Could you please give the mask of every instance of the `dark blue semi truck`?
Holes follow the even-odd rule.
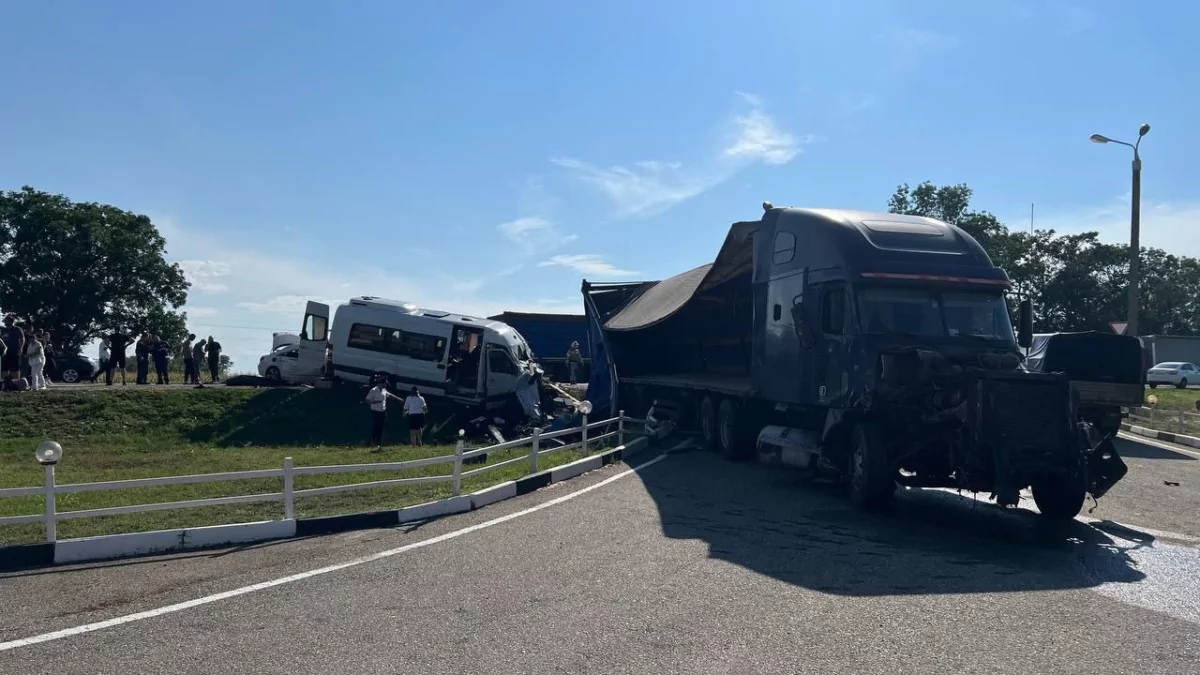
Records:
[[[1108,435],[1095,433],[1079,415],[1078,398],[1064,374],[1029,372],[1019,349],[1032,339],[1031,306],[1021,302],[1020,335],[1015,335],[1006,300],[1010,280],[972,237],[957,227],[929,218],[845,210],[777,208],[765,203],[761,220],[734,223],[715,261],[657,283],[582,283],[592,367],[588,396],[594,405],[641,416],[650,410],[698,433],[704,444],[733,460],[752,458],[841,476],[854,503],[869,510],[886,506],[899,486],[955,488],[991,494],[1003,505],[1017,505],[1021,489],[1031,488],[1039,510],[1049,519],[1073,519],[1089,494],[1101,497],[1126,471]]]

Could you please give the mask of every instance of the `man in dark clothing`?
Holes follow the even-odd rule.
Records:
[[[184,362],[184,384],[199,384],[198,374],[196,370],[196,362],[194,358],[194,343],[196,336],[190,333],[187,338],[180,348],[180,353]]]
[[[153,360],[157,378],[158,385],[170,385],[169,372],[169,346],[157,336],[151,336],[151,356]]]
[[[136,384],[142,385],[148,383],[148,377],[151,346],[149,333],[143,332],[139,338],[135,345],[135,352],[137,372],[136,377]]]
[[[201,384],[199,369],[205,360],[205,355],[207,344],[205,340],[201,338],[192,349],[192,356],[194,363],[194,372],[192,384],[199,385]]]
[[[108,336],[110,355],[106,370],[106,385],[111,386],[113,382],[113,370],[120,370],[122,385],[126,385],[126,351],[133,338],[118,329]]]
[[[16,324],[16,316],[8,313],[3,320],[3,325],[0,329],[0,338],[7,348],[0,360],[0,372],[3,376],[6,387],[15,385],[21,376],[21,358],[24,353],[25,345],[24,330]]]
[[[206,352],[208,365],[211,380],[211,383],[216,383],[219,379],[219,372],[221,345],[210,335],[207,340]]]

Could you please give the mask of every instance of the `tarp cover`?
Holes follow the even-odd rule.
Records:
[[[1064,373],[1072,380],[1125,383],[1130,384],[1141,383],[1143,377],[1142,348],[1137,338],[1091,331],[1074,333],[1034,334],[1026,360],[1026,368],[1034,372],[1055,372]]]
[[[760,221],[737,222],[732,226],[714,263],[704,265],[659,282],[635,299],[605,323],[604,328],[613,331],[627,331],[643,329],[665,320],[680,310],[697,294],[717,286],[743,273],[749,273],[753,264],[753,250],[751,234],[759,227]]]

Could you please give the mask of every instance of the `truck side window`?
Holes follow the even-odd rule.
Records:
[[[773,263],[775,265],[785,264],[792,261],[795,257],[796,241],[794,234],[784,231],[776,234],[774,242]]]
[[[846,305],[844,288],[836,288],[825,291],[822,304],[822,330],[825,334],[836,335],[842,335],[844,331]]]

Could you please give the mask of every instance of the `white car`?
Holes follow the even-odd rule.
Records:
[[[284,344],[276,347],[269,353],[261,357],[258,366],[258,372],[261,377],[271,380],[283,382],[297,382],[297,365],[299,353],[297,344]]]
[[[1200,367],[1190,362],[1162,362],[1147,370],[1146,381],[1151,388],[1156,388],[1159,384],[1175,386],[1182,389],[1191,384],[1200,384]]]

